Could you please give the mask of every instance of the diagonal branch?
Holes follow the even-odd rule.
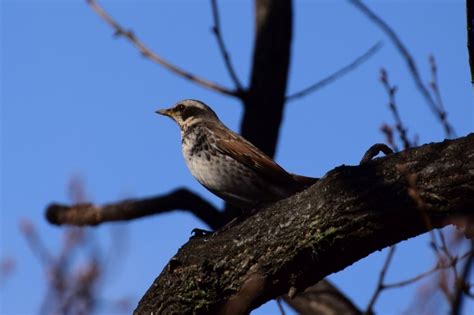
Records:
[[[366,309],[365,314],[373,314],[373,308],[377,300],[384,288],[384,283],[387,271],[392,261],[392,259],[396,249],[396,246],[391,246],[387,255],[379,276],[376,289],[373,294]]]
[[[192,239],[179,250],[142,298],[134,313],[179,314],[245,314],[267,301],[288,292],[292,295],[299,292],[330,274],[340,270],[375,251],[426,232],[452,223],[456,218],[472,215],[474,211],[474,134],[459,139],[425,145],[381,158],[359,166],[341,166],[329,172],[313,186],[300,193],[255,212],[246,218],[211,235]],[[420,209],[409,193],[406,176],[399,170],[402,164],[406,173],[418,175],[416,183],[419,196],[424,199],[424,213],[431,221],[431,225],[427,226]]]
[[[90,204],[81,204],[70,206],[55,204],[51,204],[46,210],[45,215],[48,221],[52,224],[60,225],[64,224],[81,226],[88,225],[96,225],[107,222],[116,221],[125,221],[176,210],[179,209],[188,211],[192,213],[212,228],[215,229],[221,226],[225,220],[225,216],[210,203],[195,193],[185,188],[181,188],[164,195],[142,199],[130,199],[101,206]]]
[[[334,315],[338,314],[351,315],[361,315],[362,313],[343,293],[330,282],[326,280],[322,280],[306,289],[302,292],[298,294],[293,298],[289,298],[286,294],[282,299],[296,310],[298,314],[307,315],[319,315],[330,314]]]
[[[206,88],[219,92],[223,94],[237,97],[239,95],[238,91],[231,90],[216,83],[190,73],[164,59],[149,48],[131,31],[126,30],[110,15],[98,4],[96,0],[86,0],[93,10],[109,25],[113,28],[117,36],[122,36],[129,40],[139,51],[143,56],[164,67],[175,74],[191,81]]]
[[[220,23],[219,11],[217,5],[217,0],[211,0],[212,13],[213,17],[214,25],[212,28],[212,30],[216,37],[217,43],[218,41],[219,48],[223,57],[225,65],[228,71],[231,78],[235,84],[238,92],[241,93],[243,92],[243,88],[241,84],[235,71],[231,61],[230,56],[224,42],[221,30]]]
[[[297,99],[305,96],[320,89],[329,84],[335,81],[353,70],[366,61],[371,57],[381,48],[382,44],[381,42],[378,42],[371,47],[363,54],[358,57],[349,64],[343,67],[332,74],[313,84],[303,89],[302,90],[286,96],[286,101],[293,101]]]
[[[439,120],[445,130],[447,137],[450,137],[454,135],[454,129],[449,123],[446,118],[446,114],[433,98],[428,89],[423,83],[414,59],[406,47],[392,28],[363,3],[359,0],[349,0],[349,2],[355,6],[382,30],[388,36],[400,53],[406,62],[412,77],[418,90],[426,100],[426,102],[433,113]]]

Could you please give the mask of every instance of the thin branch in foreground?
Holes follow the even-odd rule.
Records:
[[[366,61],[376,53],[381,47],[382,43],[379,41],[370,48],[363,54],[357,58],[349,64],[338,70],[332,74],[313,84],[303,89],[302,90],[286,96],[286,101],[293,101],[297,99],[305,96],[310,93],[314,92],[340,78],[346,74],[353,70]]]
[[[376,289],[373,294],[366,309],[365,314],[373,314],[373,307],[379,296],[384,289],[385,287],[384,280],[389,267],[396,249],[396,245],[389,247],[389,251],[387,255],[379,276]]]
[[[117,36],[122,36],[129,40],[140,52],[143,56],[164,67],[175,74],[191,81],[206,88],[213,90],[226,95],[234,96],[238,96],[238,91],[231,90],[216,83],[190,73],[175,65],[170,63],[154,52],[149,48],[131,31],[126,30],[94,0],[85,0],[97,14],[109,25],[113,28]]]
[[[419,92],[421,93],[429,107],[433,113],[444,127],[447,137],[450,137],[454,135],[454,129],[448,122],[436,102],[431,95],[427,87],[423,83],[414,59],[406,47],[395,32],[383,19],[378,16],[362,2],[359,0],[347,0],[357,8],[381,29],[392,41],[406,62],[411,75]]]
[[[447,114],[444,108],[444,104],[441,95],[439,87],[438,78],[438,69],[434,55],[429,55],[429,61],[431,73],[431,80],[429,84],[434,95],[437,105],[439,118],[445,130],[445,132],[448,137],[452,136],[456,136],[455,132],[450,125],[447,120]]]
[[[463,299],[464,295],[468,295],[471,287],[468,283],[469,276],[474,266],[474,242],[472,239],[470,244],[471,250],[470,254],[465,264],[462,269],[461,276],[455,278],[455,289],[453,293],[451,315],[456,315],[461,314],[462,307],[463,303]]]
[[[275,300],[276,302],[281,315],[286,315],[286,313],[284,309],[280,298],[276,298]]]
[[[380,79],[388,95],[389,99],[389,108],[394,118],[396,130],[398,131],[400,139],[403,145],[404,149],[407,149],[413,146],[413,144],[408,138],[407,133],[407,129],[404,125],[398,110],[395,99],[395,95],[397,91],[397,87],[393,85],[393,86],[389,83],[388,75],[386,70],[382,68],[380,71]]]
[[[129,199],[114,203],[98,206],[91,204],[79,204],[71,206],[56,204],[50,205],[46,210],[46,219],[52,224],[60,225],[64,224],[80,226],[89,225],[96,225],[107,222],[116,221],[126,221],[161,213],[173,211],[178,209],[187,210],[214,229],[218,228],[223,225],[224,215],[210,203],[195,193],[185,188],[180,188],[168,194],[144,199]]]
[[[322,280],[307,288],[302,292],[291,298],[287,295],[283,296],[283,300],[296,311],[297,314],[333,314],[356,315],[361,315],[362,313],[353,303],[350,299],[341,293],[341,291],[327,280]]]
[[[212,30],[215,36],[220,50],[224,60],[225,65],[231,78],[235,84],[238,92],[242,93],[243,89],[242,85],[235,71],[231,61],[230,56],[224,42],[221,30],[219,12],[217,5],[217,0],[211,0],[212,13],[213,17],[214,27],[213,25]]]
[[[434,267],[426,271],[411,278],[393,283],[385,284],[384,287],[386,289],[398,288],[415,283],[440,270],[450,268],[454,265],[470,256],[474,253],[473,251],[469,251],[456,259],[445,263],[438,260]]]

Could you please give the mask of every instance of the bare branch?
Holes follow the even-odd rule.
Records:
[[[220,227],[224,222],[224,215],[211,204],[207,201],[195,193],[184,188],[180,188],[168,194],[144,199],[131,199],[101,206],[90,204],[79,204],[71,206],[56,204],[50,205],[46,210],[46,218],[52,224],[60,225],[64,224],[81,226],[88,225],[97,225],[105,222],[118,221],[125,221],[180,209],[189,211],[204,222],[214,229]]]
[[[110,15],[98,4],[96,0],[85,0],[97,14],[108,24],[113,28],[117,36],[122,36],[129,40],[139,51],[143,56],[164,67],[170,71],[176,74],[206,88],[219,92],[223,94],[237,97],[239,95],[238,91],[231,90],[216,83],[190,73],[167,61],[147,47],[132,31],[127,31]]]
[[[297,314],[306,315],[335,315],[339,314],[350,315],[359,315],[363,313],[344,295],[333,284],[326,280],[323,280],[307,288],[302,292],[297,294],[294,298],[291,298],[287,295],[283,297],[286,303],[287,303],[297,311]]]
[[[463,298],[469,291],[470,287],[468,284],[469,275],[472,270],[474,262],[474,241],[471,239],[471,251],[469,256],[463,267],[461,274],[461,277],[455,279],[455,290],[453,293],[451,315],[457,315],[461,314],[462,307],[463,303]]]
[[[392,41],[406,62],[411,75],[419,92],[421,93],[432,112],[438,119],[444,128],[448,138],[454,135],[454,130],[446,119],[446,114],[438,105],[431,95],[427,87],[424,85],[415,62],[411,54],[395,32],[390,26],[363,3],[359,0],[350,0],[348,1],[357,8],[379,27]]]
[[[280,312],[280,315],[286,315],[286,313],[280,300],[280,298],[276,298],[275,300],[277,304],[278,308]]]
[[[212,28],[212,30],[215,35],[222,55],[227,69],[231,78],[235,84],[238,92],[241,93],[243,92],[243,88],[241,84],[235,71],[231,61],[230,56],[224,42],[221,30],[220,23],[219,13],[217,5],[217,0],[211,0],[212,13],[213,17],[214,25]]]
[[[286,101],[290,102],[305,96],[310,93],[314,92],[318,90],[340,78],[353,70],[366,61],[371,57],[382,47],[382,43],[379,41],[370,48],[363,54],[357,58],[349,64],[338,70],[332,74],[313,84],[305,88],[298,92],[286,96]]]
[[[391,246],[387,255],[383,266],[380,272],[380,273],[376,289],[373,294],[367,306],[365,314],[372,314],[373,312],[373,305],[374,307],[376,301],[380,294],[383,290],[385,286],[384,283],[385,277],[391,262],[396,249],[396,246]]]
[[[407,149],[413,146],[412,142],[408,139],[407,134],[407,129],[404,125],[401,119],[396,103],[395,99],[395,95],[397,91],[397,87],[390,84],[387,72],[383,67],[380,71],[380,79],[389,97],[389,108],[395,120],[395,127],[399,134],[400,139],[403,145],[404,149]]]
[[[412,284],[419,281],[428,276],[440,270],[450,268],[460,261],[468,257],[474,253],[470,251],[462,255],[456,260],[452,260],[446,263],[444,263],[440,261],[438,261],[434,267],[429,270],[408,279],[392,283],[386,284],[384,286],[385,289],[388,289],[397,288]]]

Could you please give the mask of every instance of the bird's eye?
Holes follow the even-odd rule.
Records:
[[[186,107],[182,104],[180,104],[175,108],[179,111],[183,111],[185,108]]]

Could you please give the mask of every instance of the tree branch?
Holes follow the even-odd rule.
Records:
[[[190,73],[177,66],[167,61],[147,47],[132,31],[127,31],[110,15],[98,4],[96,0],[85,0],[97,14],[109,25],[113,28],[117,36],[122,36],[129,40],[139,51],[143,56],[164,67],[175,74],[204,87],[226,95],[235,96],[239,96],[239,91],[231,90],[216,83]]]
[[[215,34],[218,45],[224,60],[225,65],[228,71],[231,78],[235,84],[238,92],[241,93],[243,92],[243,88],[240,82],[232,64],[230,57],[225,45],[221,31],[219,13],[217,5],[217,0],[211,0],[212,13],[213,17],[214,25],[212,28],[214,34]]]
[[[285,302],[287,303],[296,310],[298,314],[305,315],[338,315],[342,314],[347,315],[361,315],[362,313],[358,308],[331,283],[325,279],[309,287],[302,292],[296,295],[294,298],[284,297]]]
[[[447,136],[450,137],[454,135],[454,129],[449,123],[446,118],[446,113],[433,98],[428,89],[423,83],[414,59],[393,29],[362,2],[359,0],[349,0],[349,2],[355,6],[382,30],[388,36],[407,63],[408,68],[418,90],[426,100],[426,102],[433,113],[438,119],[443,127]]]
[[[269,156],[273,157],[276,149],[284,108],[290,58],[292,34],[293,9],[291,0],[255,0],[255,38],[250,85],[244,99],[245,108],[240,130],[243,137],[250,141]],[[261,128],[262,121],[265,121],[265,128]]]
[[[341,166],[331,171],[307,190],[256,212],[250,216],[211,235],[192,239],[180,249],[146,293],[135,310],[136,314],[150,313],[163,314],[176,313],[181,314],[190,313],[199,314],[220,313],[245,314],[267,301],[288,292],[300,292],[330,274],[338,271],[375,251],[435,228],[447,225],[460,216],[474,215],[474,133],[466,137],[440,143],[430,144],[387,156],[359,166]],[[410,195],[406,174],[416,174],[417,194],[424,200],[424,210],[420,209]],[[429,226],[425,223],[425,215],[431,221]]]
[[[125,221],[140,218],[146,216],[172,211],[179,209],[186,210],[190,212],[214,229],[219,228],[226,220],[225,215],[204,199],[195,193],[185,188],[180,188],[168,194],[144,199],[130,199],[101,206],[90,204],[79,204],[71,206],[56,204],[51,204],[46,210],[45,214],[47,219],[51,224],[60,225],[64,224],[81,226],[88,225],[96,225],[107,222],[116,221]]]
[[[467,43],[468,52],[471,77],[471,83],[474,88],[474,5],[471,0],[466,0],[466,11]]]
[[[313,84],[303,89],[302,90],[286,96],[286,100],[290,102],[305,96],[310,93],[314,92],[318,90],[340,78],[346,74],[350,72],[366,61],[371,57],[381,48],[382,44],[381,42],[377,42],[363,54],[358,57],[349,64],[343,67],[332,74]]]

